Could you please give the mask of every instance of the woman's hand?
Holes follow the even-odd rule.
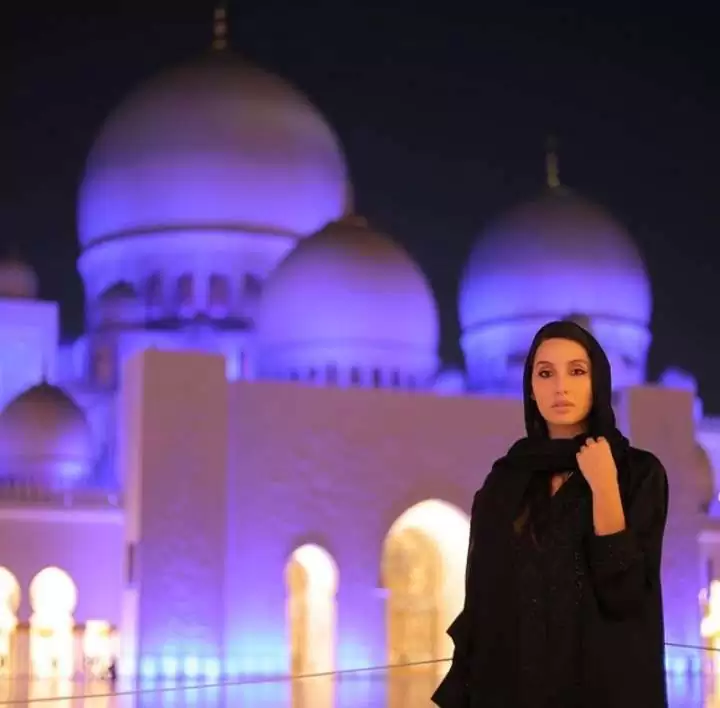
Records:
[[[610,445],[603,436],[596,439],[588,438],[576,456],[580,470],[594,493],[606,489],[612,489],[616,487],[618,473]]]
[[[615,534],[625,530],[626,522],[618,482],[618,472],[609,443],[601,437],[596,440],[588,438],[577,455],[578,464],[581,471],[591,489],[593,498],[593,518],[595,533],[598,537]]]

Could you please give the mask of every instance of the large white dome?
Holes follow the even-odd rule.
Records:
[[[515,392],[520,390],[523,362],[535,331],[547,321],[580,316],[593,331],[608,354],[613,370],[613,380],[617,388],[644,383],[650,336],[649,325],[652,309],[650,281],[640,254],[627,230],[602,208],[560,186],[554,186],[540,197],[511,210],[491,225],[477,242],[470,256],[460,287],[459,314],[462,331],[462,343],[471,388],[489,392]]]
[[[313,232],[344,213],[348,197],[346,164],[338,140],[317,109],[298,91],[281,79],[223,52],[215,52],[201,61],[162,74],[143,85],[117,109],[104,126],[89,155],[79,200],[79,233],[82,246],[123,236],[182,230],[209,229],[302,236]]]
[[[486,324],[530,317],[553,319],[574,313],[643,325],[649,324],[652,309],[650,281],[641,256],[627,230],[603,209],[563,188],[549,190],[540,198],[515,208],[495,222],[479,239],[470,257],[461,283],[459,309],[462,328],[466,330]]]
[[[428,280],[406,251],[388,237],[373,230],[360,217],[348,217],[331,224],[299,245],[275,270],[266,283],[258,318],[259,356],[261,374],[306,379],[327,379],[329,370],[337,373],[338,381],[377,386],[424,386],[436,372],[439,328],[437,307]]]

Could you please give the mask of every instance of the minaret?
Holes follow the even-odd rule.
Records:
[[[214,13],[213,44],[212,44],[214,51],[225,51],[228,47],[228,40],[227,36],[228,32],[227,2],[220,2],[216,7]]]
[[[559,177],[559,172],[557,150],[557,141],[553,136],[547,139],[546,154],[546,176],[548,186],[552,189],[560,188],[561,184]]]

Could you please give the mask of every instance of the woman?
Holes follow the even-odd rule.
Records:
[[[607,356],[592,335],[573,322],[550,322],[537,333],[526,360],[523,387],[527,436],[513,445],[505,457],[497,461],[473,502],[464,609],[448,631],[456,645],[451,668],[432,698],[440,708],[665,708],[667,704],[664,669],[664,635],[660,567],[668,504],[668,485],[664,468],[653,454],[631,447],[616,427],[611,401],[611,373]]]

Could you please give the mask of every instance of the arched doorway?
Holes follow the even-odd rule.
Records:
[[[461,610],[464,600],[465,570],[469,537],[469,517],[458,508],[439,500],[427,500],[410,508],[393,523],[385,539],[382,562],[382,579],[384,588],[388,591],[387,604],[387,625],[388,665],[394,666],[437,661],[451,656],[452,642],[446,633],[447,627]],[[447,667],[439,663],[438,670],[444,673]]]
[[[56,567],[47,567],[38,573],[30,584],[30,598],[32,610],[30,621],[30,656],[32,675],[39,678],[71,678],[74,673],[74,613],[77,602],[77,591],[74,582],[66,572]]]
[[[335,670],[336,630],[336,596],[338,584],[338,572],[336,564],[328,552],[319,546],[312,544],[306,544],[295,550],[286,566],[287,606],[291,660],[290,670],[293,675],[307,675],[331,672]]]
[[[4,567],[0,567],[0,675],[8,675],[13,673],[13,661],[18,620],[17,613],[20,602],[20,588],[17,580],[13,573]]]

